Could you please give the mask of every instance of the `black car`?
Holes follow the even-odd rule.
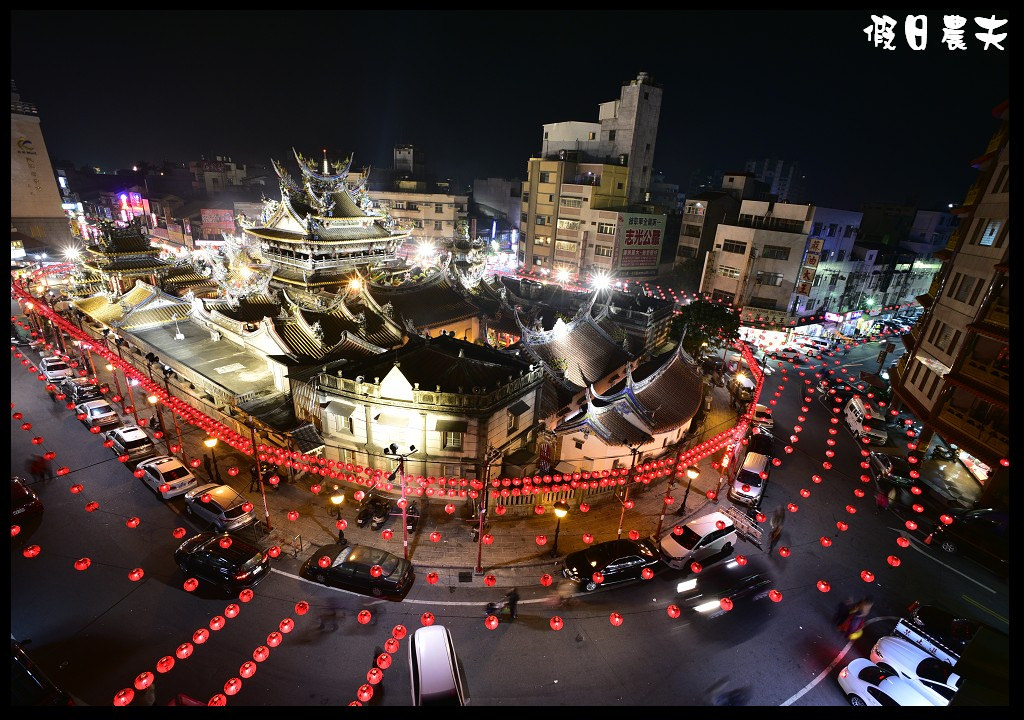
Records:
[[[241,589],[254,586],[270,571],[269,555],[245,540],[226,532],[202,532],[183,542],[174,553],[175,561],[182,572],[188,576],[204,580],[221,588],[227,593],[234,593]],[[225,548],[222,541],[226,539],[230,541]]]
[[[1008,514],[1001,510],[989,508],[960,512],[953,512],[953,521],[950,525],[938,524],[930,536],[933,542],[946,552],[964,554],[993,571],[1005,576],[1008,572],[1009,538],[1009,525]]]
[[[563,576],[578,583],[587,591],[594,591],[599,585],[593,578],[594,572],[601,572],[604,576],[600,586],[640,580],[643,570],[648,567],[657,572],[660,565],[660,554],[654,542],[648,538],[635,541],[627,539],[619,539],[596,544],[581,551],[568,554],[564,561]]]
[[[95,384],[88,378],[76,377],[78,378],[67,378],[57,385],[60,392],[64,393],[69,401],[79,404],[93,400],[98,400],[104,398],[99,385]]]
[[[11,522],[22,521],[26,518],[41,515],[44,508],[37,494],[31,489],[23,478],[16,476],[11,477]]]
[[[919,602],[915,602],[908,609],[908,619],[931,636],[937,639],[947,647],[959,654],[963,651],[983,624],[963,617],[933,605],[924,605]]]
[[[721,599],[726,598],[732,600],[734,610],[742,603],[747,604],[765,599],[772,587],[772,580],[765,565],[757,557],[750,557],[743,566],[734,559],[708,567],[680,582],[676,589],[679,594],[676,604],[685,611],[690,611],[703,617],[714,618],[728,612],[721,607]]]
[[[382,549],[356,544],[332,544],[319,548],[305,561],[300,570],[300,576],[318,583],[374,596],[402,597],[413,584],[415,576],[412,564],[408,561]],[[375,577],[373,568],[380,566],[380,575]],[[327,558],[323,561],[326,566],[321,565],[321,558]]]
[[[391,513],[392,504],[389,498],[378,496],[367,496],[364,500],[359,509],[356,519],[356,523],[358,527],[363,527],[369,524],[371,530],[378,530],[386,523]]]
[[[909,475],[912,467],[905,457],[872,451],[869,454],[869,467],[871,475],[881,489],[887,492],[890,487],[907,488],[913,485],[920,485]]]
[[[20,644],[11,638],[11,686],[10,706],[76,706],[73,698],[54,684],[35,663]]]
[[[747,453],[753,452],[771,457],[775,457],[774,452],[774,435],[766,428],[761,426],[753,425],[750,430],[747,439]]]
[[[724,367],[724,361],[722,358],[715,356],[704,356],[699,362],[701,368],[704,373],[709,375],[722,372]]]

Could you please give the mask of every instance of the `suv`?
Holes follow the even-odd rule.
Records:
[[[460,663],[454,649],[450,631],[439,624],[418,628],[410,638],[408,647],[413,706],[463,706],[469,704],[469,698],[465,691]]]
[[[245,540],[226,533],[203,532],[184,541],[174,553],[174,558],[180,570],[189,577],[196,577],[222,588],[226,593],[233,594],[241,589],[254,586],[267,575],[270,566],[268,554]]]
[[[737,539],[736,529],[731,518],[721,512],[713,512],[687,523],[680,534],[676,535],[675,530],[662,538],[660,544],[662,559],[671,567],[675,569],[689,568],[690,564],[718,554],[727,555],[732,549]]]
[[[45,358],[39,362],[39,367],[40,371],[50,383],[55,383],[67,378],[73,377],[74,373],[70,366],[59,356]]]
[[[770,466],[769,456],[748,450],[742,465],[728,490],[728,498],[735,503],[755,508],[759,507],[763,498],[763,493],[768,481],[768,474]]]
[[[102,433],[105,440],[110,440],[114,443],[111,448],[116,455],[127,455],[131,462],[155,453],[156,449],[149,437],[142,429],[134,425],[119,427]]]
[[[252,503],[230,486],[208,483],[193,489],[184,494],[186,512],[200,520],[211,523],[217,530],[226,531],[234,530],[256,522],[257,518]]]
[[[888,432],[878,427],[883,422],[883,418],[879,412],[866,405],[858,396],[852,396],[845,406],[844,413],[846,422],[855,438],[859,440],[866,437],[870,444],[885,445],[889,442]]]
[[[136,468],[143,471],[142,479],[144,483],[166,500],[183,494],[198,486],[198,479],[176,458],[166,455],[162,455],[139,463]]]
[[[63,380],[59,386],[60,391],[64,393],[69,401],[78,404],[93,400],[99,400],[104,397],[98,386],[87,378],[75,378],[71,377]]]
[[[960,552],[1003,576],[1008,575],[1009,535],[1008,513],[1000,510],[990,508],[969,511],[960,513],[954,512],[954,521],[949,525],[938,524],[925,542],[932,542],[948,553]]]

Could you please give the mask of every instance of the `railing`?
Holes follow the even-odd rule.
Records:
[[[999,304],[993,303],[985,315],[985,320],[993,324],[1008,328],[1009,324],[1009,307]]]
[[[964,375],[978,380],[987,385],[1004,392],[1008,392],[1010,378],[1008,370],[999,369],[991,362],[986,363],[978,360],[973,357],[969,356],[964,360],[962,371]]]
[[[1009,448],[1009,440],[1008,436],[996,430],[990,425],[986,425],[970,417],[968,413],[953,406],[948,401],[941,409],[938,416],[939,420],[944,422],[948,425],[958,428],[966,435],[974,438],[987,446],[1002,456],[1005,456]]]
[[[399,401],[391,401],[397,406],[427,406],[431,409],[436,408],[442,410],[446,408],[486,408],[521,391],[541,378],[542,370],[535,370],[511,381],[490,392],[475,394],[442,392],[418,389],[413,390],[413,402],[404,405]],[[359,396],[371,398],[381,398],[379,386],[366,382],[360,383],[348,378],[340,378],[327,374],[321,374],[318,381],[319,385]]]

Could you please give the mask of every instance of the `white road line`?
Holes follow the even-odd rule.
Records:
[[[852,646],[854,641],[850,640],[827,667],[799,691],[789,698],[781,703],[780,706],[789,706],[795,702],[812,689],[831,673],[834,668],[842,661]],[[865,627],[875,622],[886,620],[900,620],[892,616],[887,616],[870,619],[865,622]]]
[[[996,590],[988,587],[977,580],[961,572],[931,555],[919,546],[924,544],[915,538],[904,535],[903,529],[889,527],[895,532],[906,537],[911,540],[910,548],[966,579],[972,582],[991,593],[996,594]]]

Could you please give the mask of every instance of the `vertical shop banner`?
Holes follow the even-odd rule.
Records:
[[[654,215],[623,213],[617,217],[617,239],[612,272],[619,277],[644,276],[656,274],[665,232],[666,215]]]

